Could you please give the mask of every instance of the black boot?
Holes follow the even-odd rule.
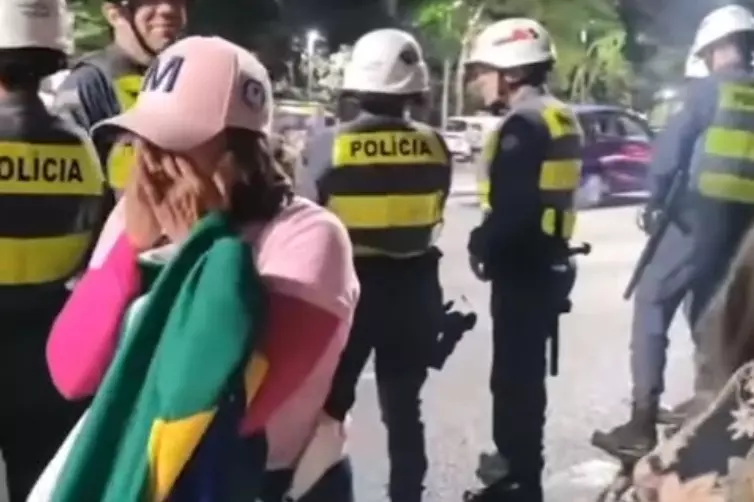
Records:
[[[592,445],[625,462],[633,463],[650,452],[657,445],[657,434],[656,427],[658,411],[658,406],[641,406],[633,405],[631,419],[625,424],[619,426],[607,432],[595,431],[592,437]]]
[[[544,498],[541,483],[538,479],[534,479],[530,482],[520,481],[515,480],[509,477],[505,477],[486,487],[476,492],[468,491],[464,494],[463,502],[543,502]]]
[[[498,452],[484,452],[480,454],[478,466],[476,470],[476,477],[486,486],[490,486],[507,475],[509,470],[507,461],[501,457]]]

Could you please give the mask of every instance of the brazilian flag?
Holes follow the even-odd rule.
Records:
[[[262,286],[253,264],[251,250],[236,234],[225,217],[217,212],[204,218],[172,259],[160,269],[143,270],[143,278],[154,277],[143,304],[128,325],[111,366],[89,410],[89,414],[64,466],[52,498],[52,502],[135,502],[168,500],[181,474],[213,425],[222,404],[239,397],[246,405],[261,381],[264,364],[250,364],[250,357],[259,341],[264,309]]]

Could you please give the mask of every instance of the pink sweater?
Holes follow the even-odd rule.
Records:
[[[358,282],[352,264],[352,252],[346,229],[334,216],[316,205],[301,198],[297,198],[274,219],[263,227],[249,225],[241,234],[253,247],[257,268],[268,290],[270,310],[262,349],[269,363],[268,373],[241,428],[246,433],[265,428],[269,444],[268,468],[292,467],[312,433],[349,331],[359,292]],[[57,319],[48,342],[48,362],[53,381],[61,393],[69,399],[82,398],[95,392],[113,356],[125,311],[140,291],[140,280],[136,254],[123,233],[123,203],[122,199],[109,218],[95,250],[90,266]]]

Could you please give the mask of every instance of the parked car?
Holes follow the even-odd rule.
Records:
[[[323,126],[328,126],[335,123],[335,119],[334,114],[324,108],[322,104],[315,102],[309,102],[289,100],[281,100],[276,103],[273,119],[273,125],[276,132],[284,133],[291,130],[298,131],[306,131],[313,127],[318,113],[321,114],[321,121]]]
[[[468,163],[473,159],[471,146],[466,136],[463,132],[445,131],[442,135],[455,162]]]
[[[577,207],[591,207],[599,205],[612,195],[625,193],[647,191],[647,174],[651,158],[651,144],[654,134],[646,118],[628,109],[610,105],[575,104],[571,106],[577,116],[585,135],[585,142],[582,154],[583,167],[580,186],[576,194]],[[455,160],[465,162],[475,161],[487,135],[494,132],[501,118],[488,116],[470,117],[450,117],[446,129],[443,133]],[[472,143],[469,136],[473,124],[481,124],[482,135],[478,145]],[[486,169],[482,162],[477,162],[477,169]]]
[[[654,134],[647,121],[635,112],[617,106],[603,105],[585,105],[577,104],[572,107],[580,122],[585,134],[585,144],[582,156],[583,161],[581,185],[576,196],[577,207],[590,207],[599,205],[612,195],[633,192],[642,192],[647,190],[647,176],[651,158],[651,145]]]
[[[493,132],[501,117],[485,115],[478,116],[452,116],[448,118],[447,125],[443,135],[455,160],[459,162],[469,163],[476,160],[482,150],[485,139],[489,133]]]

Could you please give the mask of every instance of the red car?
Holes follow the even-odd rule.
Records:
[[[651,145],[653,138],[653,133],[647,121],[639,115],[621,107],[606,105],[590,105],[576,104],[572,106],[579,119],[585,134],[585,146],[582,156],[583,162],[581,186],[577,193],[577,206],[582,207],[591,207],[599,205],[612,195],[634,192],[643,192],[647,190],[647,176],[651,158]]]

